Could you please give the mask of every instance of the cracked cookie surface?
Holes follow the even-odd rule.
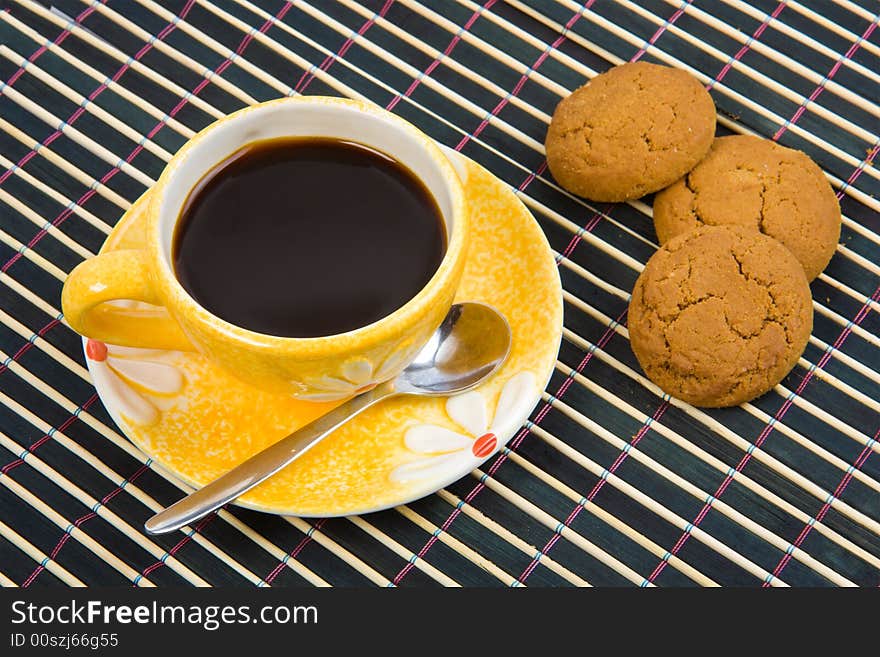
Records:
[[[635,284],[628,313],[628,325],[632,349],[648,377],[666,392],[695,406],[720,407],[737,405],[768,392],[793,368],[808,342],[813,318],[811,293],[802,267],[792,253],[777,241],[753,230],[735,226],[704,226],[670,241],[653,255]]]
[[[635,62],[615,67],[597,76],[565,98],[556,107],[545,141],[547,163],[555,179],[570,192],[598,201],[619,201],[636,198],[666,187],[690,170],[707,152],[714,138],[716,115],[714,104],[709,94],[695,78],[683,70],[642,62]]]
[[[654,226],[661,244],[701,225],[738,225],[753,228],[782,242],[800,261],[809,280],[813,280],[827,265],[834,253],[840,237],[841,213],[837,198],[819,167],[803,152],[781,146],[772,141],[751,136],[730,136],[716,139],[706,157],[687,175],[654,197]]]

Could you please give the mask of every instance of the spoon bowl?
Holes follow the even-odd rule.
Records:
[[[511,332],[507,320],[490,306],[478,303],[464,303],[453,306],[441,325],[411,363],[394,381],[398,393],[434,396],[455,394],[473,387],[489,376],[506,360],[511,345]]]
[[[435,396],[456,394],[473,388],[494,373],[508,357],[511,343],[511,331],[506,319],[492,307],[478,303],[460,303],[452,306],[444,321],[406,369],[394,379],[383,383],[347,401],[333,410],[256,454],[217,479],[153,516],[144,525],[149,534],[164,534],[184,527],[240,496],[291,463],[340,426],[379,401],[398,395]]]

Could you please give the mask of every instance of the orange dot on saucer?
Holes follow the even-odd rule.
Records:
[[[88,339],[86,346],[86,352],[89,359],[99,362],[105,361],[107,357],[107,348],[105,343],[92,339]]]

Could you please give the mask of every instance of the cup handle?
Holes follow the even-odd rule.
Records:
[[[67,276],[62,293],[62,308],[68,324],[81,335],[120,346],[189,351],[196,351],[177,323],[161,305],[151,281],[146,251],[138,249],[124,249],[100,254],[81,263]],[[136,308],[104,302],[132,300],[153,305],[150,309]]]

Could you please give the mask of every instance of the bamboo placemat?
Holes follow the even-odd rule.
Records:
[[[14,0],[0,12],[0,513],[0,581],[1,585],[508,586],[629,585],[879,585],[880,575],[880,383],[880,174],[873,164],[880,145],[880,47],[877,0],[740,1],[518,0],[407,0],[283,2],[279,0],[61,0],[43,3]],[[124,210],[157,178],[167,160],[193,133],[221,115],[260,100],[301,93],[365,97],[392,110],[481,163],[513,187],[541,224],[557,256],[565,291],[565,332],[556,373],[530,423],[484,469],[419,502],[369,516],[312,521],[271,516],[231,507],[172,537],[146,537],[143,520],[181,495],[182,486],[168,479],[120,434],[98,400],[83,365],[81,343],[60,315],[60,289],[67,271],[97,250]],[[829,268],[813,284],[816,329],[798,366],[772,393],[734,410],[702,411],[668,398],[644,378],[629,348],[625,321],[628,292],[656,244],[648,203],[596,205],[564,193],[547,173],[542,144],[549,117],[560,97],[613,64],[637,59],[684,67],[708,86],[719,110],[719,133],[755,133],[804,150],[824,168],[842,203],[844,222],[841,244]]]

